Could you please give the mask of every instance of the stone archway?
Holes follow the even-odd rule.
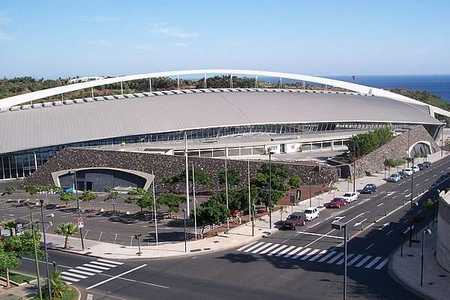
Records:
[[[432,149],[431,144],[429,141],[417,141],[409,147],[408,152],[408,157],[426,157],[432,153]]]

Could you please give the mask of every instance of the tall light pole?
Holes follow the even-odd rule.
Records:
[[[269,228],[272,229],[272,175],[271,160],[272,152],[273,151],[269,150],[269,204]]]
[[[152,170],[153,179],[152,186],[153,204],[154,217],[155,235],[155,242],[157,246],[159,244],[158,233],[157,213],[156,199],[155,186],[155,177],[153,172]]]
[[[44,200],[40,198],[40,205],[41,221],[43,237],[44,247],[45,265],[47,280],[47,285],[49,297],[49,300],[53,299],[52,298],[51,289],[51,282],[49,270],[48,250],[46,236],[45,225],[44,218],[44,214],[43,210]]]
[[[410,203],[410,207],[413,208],[414,192],[414,172],[415,174],[414,167],[414,157],[412,157],[411,162],[412,162],[412,166],[411,171],[412,169],[411,182],[411,190]]]
[[[29,206],[30,212],[30,221],[31,225],[33,242],[34,254],[35,264],[36,270],[37,284],[39,296],[39,299],[42,300],[43,298],[41,285],[40,278],[39,262],[38,257],[37,246],[35,240],[36,242],[36,238],[34,224],[32,210],[33,206]]]
[[[425,236],[426,234],[431,235],[431,229],[427,229],[422,232],[422,237],[421,254],[421,271],[420,284],[421,288],[423,286],[424,270],[424,250]]]
[[[186,208],[187,214],[186,212],[187,217],[188,219],[190,215],[190,211],[189,188],[189,175],[188,156],[188,151],[187,134],[185,130],[184,134],[185,146],[185,168],[186,186]]]
[[[347,223],[341,224],[343,223],[336,222],[332,222],[331,225],[332,229],[339,230],[343,230],[344,248],[344,268],[343,289],[343,300],[346,300],[347,288],[347,263],[348,257],[347,244],[348,240],[347,233]]]
[[[253,205],[251,197],[250,172],[250,164],[248,159],[247,164],[247,170],[248,192],[249,213],[249,217],[251,221],[252,231],[252,236],[256,235],[255,234],[254,228],[255,226],[254,222],[253,209]]]
[[[226,156],[225,161],[225,191],[226,205],[228,213],[229,213],[229,190],[228,183],[228,172],[227,163],[228,159]],[[229,231],[230,227],[229,216],[227,216],[227,232]]]
[[[193,162],[191,167],[192,169],[193,193],[193,204],[194,222],[194,230],[195,238],[197,241],[197,220],[196,203],[196,197],[195,182],[195,178],[194,165]]]
[[[73,185],[76,197],[76,201],[78,217],[78,222],[79,224],[82,219],[82,218],[79,200],[78,193],[77,185],[76,170],[70,173],[73,175]],[[79,229],[81,243],[82,251],[86,250],[85,249],[83,234],[83,226],[78,225]]]
[[[187,252],[187,229],[186,220],[187,218],[186,211],[185,209],[181,210],[183,211],[184,219],[184,248],[186,254]]]

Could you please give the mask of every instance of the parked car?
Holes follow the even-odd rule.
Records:
[[[341,197],[348,202],[350,202],[354,201],[358,199],[358,193],[354,192],[348,192],[350,193],[346,193]]]
[[[418,165],[417,163],[417,168],[418,166],[419,170],[423,170],[424,168],[424,167],[423,163],[419,163]]]
[[[409,176],[413,174],[413,170],[410,168],[405,168],[407,169],[403,169],[402,172],[407,175]]]
[[[424,162],[421,164],[425,167],[423,168],[427,168],[431,167],[431,162],[427,161],[425,162]]]
[[[282,228],[284,229],[295,230],[297,226],[304,226],[306,222],[305,214],[302,212],[297,212],[290,214],[286,220],[282,223]]]
[[[367,184],[361,191],[360,193],[365,194],[370,194],[375,193],[377,189],[376,185],[372,184]]]
[[[346,200],[342,198],[336,197],[338,198],[335,198],[331,201],[325,204],[324,206],[327,208],[340,208],[347,205],[348,204]]]
[[[421,170],[420,169],[418,166],[414,166],[410,169],[412,169],[413,173],[415,173]]]
[[[126,224],[132,224],[137,223],[137,220],[133,219],[133,218],[121,216],[114,216],[108,219],[113,222],[120,222]]]
[[[394,182],[394,183],[398,182],[402,179],[400,174],[395,173],[395,174],[390,175],[387,179],[388,182]]]
[[[319,217],[319,212],[318,208],[314,207],[310,207],[310,208],[305,209],[304,213],[306,221],[310,221],[314,219]]]

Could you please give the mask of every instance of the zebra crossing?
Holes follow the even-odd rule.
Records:
[[[97,260],[89,262],[79,266],[69,269],[65,271],[61,272],[61,279],[68,284],[72,284],[84,279],[86,279],[90,276],[94,276],[103,272],[119,266],[124,263],[109,260],[101,259],[97,259]]]
[[[255,242],[241,247],[236,251],[244,253],[271,256],[301,261],[304,262],[312,262],[328,264],[340,265],[344,264],[345,260],[343,252],[333,248],[328,250],[297,246],[291,246],[282,244],[267,242]],[[353,253],[348,253],[347,258],[347,265],[355,268],[379,270],[383,269],[387,264],[389,260],[387,257],[368,255]]]

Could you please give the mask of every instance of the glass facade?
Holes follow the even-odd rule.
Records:
[[[0,154],[0,180],[5,179],[20,178],[27,177],[43,164],[59,150],[68,147],[92,147],[104,145],[109,145],[137,143],[144,143],[161,141],[184,140],[184,131],[174,131],[176,132],[154,133],[81,142],[63,145],[59,145],[11,153]],[[243,126],[221,127],[187,130],[186,133],[188,139],[205,139],[254,134],[293,135],[291,134],[302,135],[337,132],[341,131],[343,132],[373,129],[390,125],[394,130],[407,128],[409,125],[399,124],[348,122],[342,122],[340,123],[319,123],[297,124],[267,124]],[[225,153],[221,150],[213,150],[200,150],[200,157],[219,157]],[[251,148],[247,149],[237,149],[229,148],[229,156],[242,155],[249,155],[253,152]],[[261,153],[264,149],[257,149],[256,152]]]

